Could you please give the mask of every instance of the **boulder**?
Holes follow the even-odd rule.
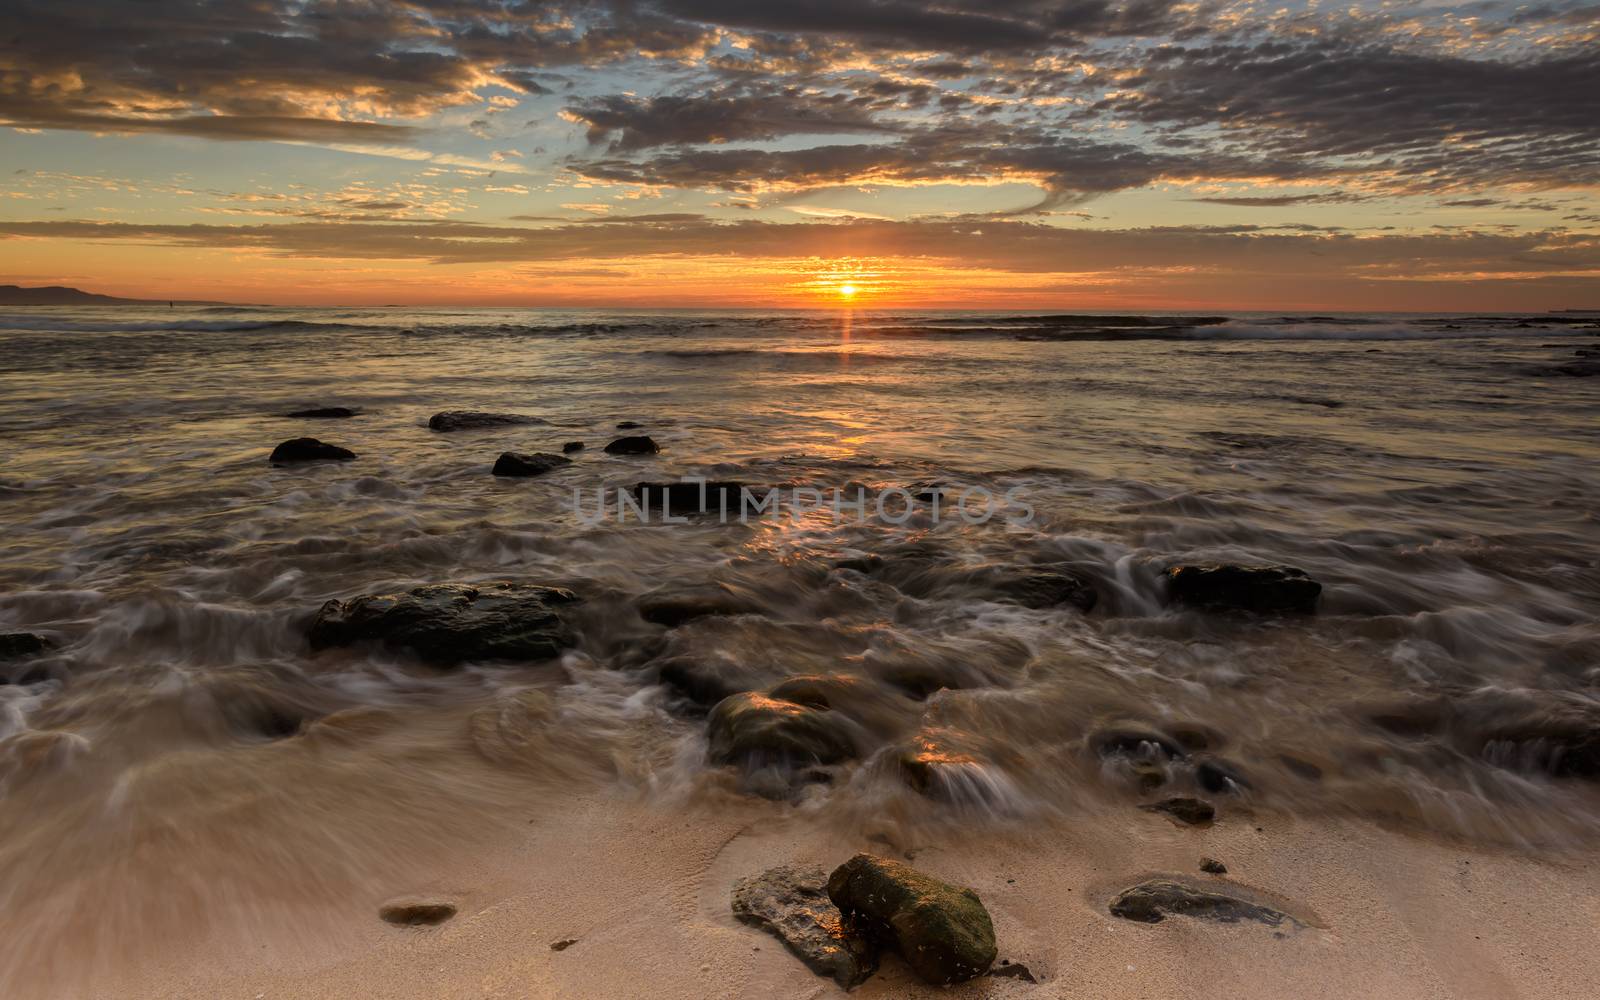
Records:
[[[1228,870],[1225,864],[1217,859],[1207,857],[1201,859],[1199,867],[1202,872],[1210,874],[1222,875],[1227,874]]]
[[[1168,567],[1164,572],[1170,597],[1175,602],[1204,609],[1264,613],[1280,612],[1313,613],[1322,587],[1301,570],[1288,566],[1254,565],[1179,564]]]
[[[345,448],[325,443],[313,438],[304,437],[283,441],[272,452],[269,461],[273,464],[284,464],[302,462],[335,460],[339,462],[356,459],[355,453]]]
[[[540,418],[519,414],[483,412],[479,411],[458,410],[440,412],[433,415],[428,422],[429,429],[439,432],[447,432],[509,426],[544,423]]]
[[[409,902],[386,905],[379,910],[380,918],[389,923],[404,926],[430,926],[439,924],[453,917],[457,912],[456,906],[446,903]]]
[[[1209,888],[1202,888],[1167,879],[1152,879],[1123,891],[1110,903],[1110,912],[1115,916],[1134,921],[1149,923],[1161,922],[1168,914],[1229,923],[1251,920],[1277,927],[1286,921],[1297,925],[1295,919],[1278,910]]]
[[[0,633],[0,661],[19,659],[40,654],[48,650],[52,644],[44,637],[31,632]]]
[[[1003,599],[1031,609],[1041,609],[1066,605],[1086,613],[1093,609],[1099,597],[1090,582],[1072,573],[1060,571],[1039,571],[1023,573],[998,580],[996,588]]]
[[[562,451],[564,454],[568,454],[583,450],[585,446],[584,442],[580,441],[570,441],[563,444]]]
[[[493,475],[505,477],[528,477],[541,475],[558,467],[571,464],[571,461],[563,456],[550,453],[517,453],[508,451],[501,454],[492,469]]]
[[[827,874],[820,866],[782,866],[740,879],[734,886],[732,908],[735,918],[771,933],[815,973],[831,978],[847,991],[869,978],[878,967],[877,949],[864,938],[845,933],[841,914],[827,894]]]
[[[308,633],[313,650],[369,642],[408,650],[423,660],[443,667],[474,660],[540,660],[552,657],[573,643],[572,633],[560,614],[560,609],[579,600],[568,590],[522,583],[505,582],[476,585],[442,584],[427,586],[396,594],[364,595],[345,601],[329,600],[317,613]]]
[[[1189,797],[1175,797],[1141,806],[1144,810],[1164,813],[1180,823],[1193,826],[1208,826],[1215,818],[1215,808],[1209,803],[1200,799]]]
[[[737,664],[718,658],[703,658],[695,656],[675,656],[661,663],[658,669],[658,677],[661,683],[671,688],[695,704],[710,707],[733,695],[751,690],[755,686],[758,679],[754,673]]]
[[[834,712],[779,699],[753,692],[741,692],[725,698],[713,708],[708,721],[709,758],[716,764],[740,764],[752,769],[773,765],[791,767],[812,764],[831,764],[854,758],[857,753],[848,720]]]
[[[895,949],[924,981],[940,985],[964,981],[986,973],[998,954],[991,919],[975,891],[953,886],[895,861],[859,853],[833,872],[827,883],[828,894],[844,918],[846,927],[881,945]]]
[[[286,418],[301,419],[329,419],[350,418],[358,415],[359,411],[355,409],[340,406],[304,409],[290,412],[284,415]]]
[[[647,455],[659,453],[660,449],[656,442],[648,436],[625,436],[614,440],[605,446],[604,450],[609,454],[622,455]]]

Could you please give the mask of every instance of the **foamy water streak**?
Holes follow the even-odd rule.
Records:
[[[1588,840],[1600,813],[1591,782],[1571,774],[1572,753],[1600,735],[1600,573],[1598,380],[1535,375],[1600,339],[1593,317],[1043,317],[950,314],[664,315],[488,311],[31,309],[1,316],[0,631],[36,630],[58,643],[47,656],[7,666],[0,702],[0,890],[11,911],[35,914],[0,962],[49,961],[64,934],[104,934],[107,963],[128,926],[280,921],[290,902],[375,891],[419,854],[513,818],[507,801],[554,801],[573,784],[676,800],[766,791],[843,828],[914,832],[1131,807],[1158,771],[1162,788],[1308,816],[1339,812],[1534,849]],[[381,650],[309,651],[303,629],[323,600],[431,582],[492,579],[559,583],[583,595],[577,649],[544,665],[474,664],[443,673]],[[571,491],[683,475],[791,486],[1020,489],[1038,515],[1031,526],[763,517],[747,525],[583,525],[570,509]],[[813,676],[858,752],[808,776],[741,774],[706,763],[705,708],[661,680],[670,662],[691,663],[737,690]],[[1326,585],[1316,618],[1247,620],[1169,609],[1156,575],[1175,559],[1289,563]],[[1101,598],[1092,612],[1018,606],[995,584],[1019,567],[1050,565],[1087,576]],[[748,610],[667,629],[639,618],[640,595],[719,584]],[[570,439],[588,442],[573,464],[530,481],[488,475],[500,451],[553,451]],[[1094,752],[1095,735],[1122,726],[1189,740],[1181,760]],[[355,450],[356,462],[277,469],[265,462],[272,445],[306,433]],[[517,411],[545,423],[449,434],[428,431],[427,416],[442,409]],[[649,459],[604,454],[618,421],[637,421],[664,449]],[[326,404],[360,408],[353,420],[295,421],[280,414]]]

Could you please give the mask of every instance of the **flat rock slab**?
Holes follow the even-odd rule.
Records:
[[[1182,824],[1194,826],[1203,826],[1211,824],[1215,817],[1215,809],[1213,805],[1203,800],[1190,797],[1175,797],[1140,806],[1145,810],[1165,814]]]
[[[433,926],[443,923],[456,915],[457,907],[447,903],[410,902],[386,905],[379,910],[380,918],[389,923],[404,926]]]
[[[924,981],[935,984],[963,982],[986,973],[998,955],[991,917],[974,891],[949,884],[898,862],[863,853],[855,855],[830,875],[827,893],[846,919],[846,929],[893,948]]]
[[[507,451],[499,456],[492,470],[494,475],[504,477],[529,477],[541,475],[559,467],[571,464],[571,460],[561,455],[550,453],[518,453]]]
[[[1110,911],[1113,915],[1136,922],[1159,923],[1169,915],[1180,915],[1198,919],[1229,923],[1254,921],[1276,927],[1287,922],[1297,926],[1301,923],[1282,911],[1211,888],[1203,888],[1168,879],[1153,879],[1124,890],[1110,903]]]
[[[559,611],[579,599],[565,589],[513,582],[474,585],[438,584],[394,594],[363,595],[344,601],[330,600],[318,611],[308,635],[313,650],[369,642],[408,650],[424,660],[443,667],[478,660],[539,660],[551,658],[572,644],[574,637]]]
[[[878,968],[878,952],[864,939],[846,934],[841,913],[827,894],[827,873],[820,866],[782,866],[740,879],[734,886],[732,908],[735,918],[771,933],[815,973],[831,978],[847,991],[870,977]]]
[[[1301,570],[1288,566],[1254,565],[1178,564],[1167,568],[1164,572],[1170,596],[1175,602],[1203,609],[1263,613],[1313,613],[1323,587]]]
[[[435,413],[428,422],[429,429],[439,432],[445,432],[531,424],[541,424],[546,422],[538,418],[521,414],[484,412],[480,411],[458,410]]]

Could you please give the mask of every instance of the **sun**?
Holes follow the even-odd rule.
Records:
[[[838,286],[838,293],[841,298],[850,299],[856,295],[858,290],[854,284],[849,283],[845,283]]]

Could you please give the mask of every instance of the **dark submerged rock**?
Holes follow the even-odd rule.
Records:
[[[686,587],[667,587],[642,595],[637,604],[640,615],[648,622],[669,627],[675,627],[699,618],[715,616],[731,616],[760,613],[762,609],[753,602],[740,596],[721,584],[708,584]]]
[[[621,430],[637,429],[643,426],[641,424],[633,421],[622,421],[615,425],[616,429]]]
[[[659,446],[649,436],[626,436],[613,440],[603,448],[608,454],[623,455],[644,455],[657,454],[660,450]]]
[[[658,669],[658,680],[697,705],[708,707],[713,706],[730,696],[751,690],[756,686],[753,674],[738,665],[717,658],[707,659],[691,656],[678,656],[661,663]]]
[[[1224,863],[1214,858],[1202,858],[1199,866],[1201,871],[1210,874],[1222,875],[1227,873],[1228,869]]]
[[[834,871],[827,882],[828,894],[846,920],[846,926],[883,945],[894,948],[923,980],[936,985],[961,982],[983,974],[994,963],[997,951],[992,921],[977,894],[970,889],[953,886],[902,864],[867,854],[857,854]]]
[[[269,461],[273,464],[284,464],[301,462],[334,460],[339,461],[353,460],[357,457],[353,451],[312,438],[305,437],[283,441],[272,452]]]
[[[432,926],[440,924],[453,917],[457,912],[456,906],[446,903],[412,903],[390,904],[381,908],[378,915],[388,923],[404,926]]]
[[[1195,764],[1195,779],[1202,789],[1213,794],[1238,794],[1253,787],[1252,783],[1237,766],[1220,758],[1206,757]]]
[[[1168,567],[1164,573],[1171,599],[1178,603],[1213,610],[1234,610],[1261,613],[1282,612],[1313,613],[1322,587],[1301,570],[1285,566],[1258,566],[1181,564]]]
[[[1144,810],[1163,813],[1184,824],[1194,826],[1209,825],[1215,818],[1215,808],[1209,803],[1200,799],[1189,797],[1175,797],[1141,806]]]
[[[724,511],[730,516],[771,512],[772,503],[760,508],[769,490],[736,482],[673,482],[663,483],[641,482],[634,486],[634,495],[642,509],[648,510],[652,516],[663,512],[675,516],[685,516],[699,514],[720,514]],[[749,497],[744,491],[748,488]]]
[[[996,588],[1004,599],[1031,609],[1040,609],[1065,605],[1073,607],[1085,613],[1091,611],[1098,601],[1098,594],[1089,582],[1074,574],[1061,571],[1043,571],[1024,574],[1001,580]]]
[[[563,444],[562,449],[563,453],[568,454],[583,450],[585,446],[584,442],[580,441],[570,441]]]
[[[309,637],[313,650],[368,641],[408,650],[429,663],[447,666],[470,660],[538,660],[553,657],[574,641],[558,609],[579,599],[564,589],[520,583],[503,582],[478,585],[444,584],[427,586],[396,594],[358,596],[347,601],[332,600],[321,606],[310,628]]]
[[[782,866],[738,880],[733,889],[732,912],[737,919],[773,934],[814,972],[830,978],[847,991],[869,978],[878,967],[877,948],[864,938],[846,933],[840,911],[827,894],[827,872],[816,866]]]
[[[52,644],[43,636],[28,632],[0,634],[0,661],[20,659],[45,653]]]
[[[750,767],[780,766],[785,767],[835,763],[856,757],[856,749],[847,720],[832,711],[804,705],[753,692],[741,692],[724,699],[713,708],[708,721],[709,758],[716,764],[740,764]]]
[[[360,411],[352,408],[337,406],[296,410],[283,415],[287,418],[298,419],[329,419],[350,418],[356,416]]]
[[[559,455],[548,453],[517,453],[508,451],[501,454],[492,469],[493,475],[505,477],[529,477],[541,475],[561,466],[570,464],[571,460]]]
[[[1234,923],[1245,920],[1257,921],[1272,926],[1278,926],[1285,922],[1298,923],[1294,918],[1278,910],[1209,888],[1201,888],[1166,879],[1152,879],[1123,891],[1110,903],[1110,913],[1121,918],[1146,923],[1159,923],[1168,915],[1179,915],[1220,922]]]
[[[429,429],[438,432],[450,432],[466,430],[543,423],[539,418],[520,414],[496,413],[477,411],[459,410],[457,411],[442,411],[433,415],[428,422]]]

